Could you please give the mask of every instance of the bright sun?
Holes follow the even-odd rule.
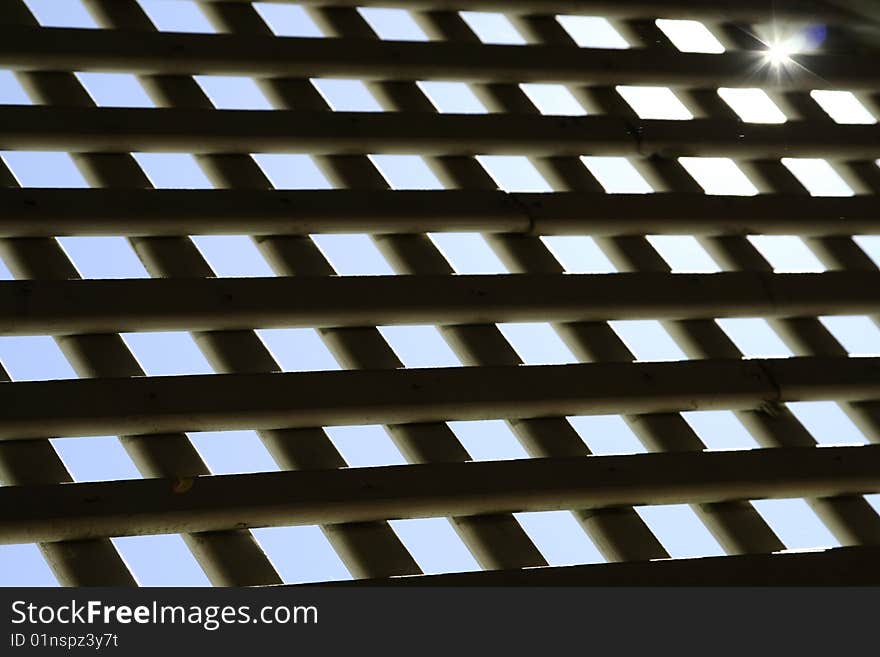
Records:
[[[769,46],[765,53],[765,57],[771,65],[778,66],[788,63],[790,61],[790,57],[794,50],[785,43],[776,43]]]

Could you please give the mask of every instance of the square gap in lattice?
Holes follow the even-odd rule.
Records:
[[[312,82],[329,106],[335,111],[346,112],[350,111],[357,112],[380,112],[384,110],[366,86],[361,80],[353,79],[319,78],[311,78]]]
[[[111,236],[73,236],[58,238],[58,242],[81,276],[86,279],[103,279],[148,278],[149,274],[126,238]]]
[[[371,154],[369,158],[392,188],[398,190],[441,190],[445,188],[428,166],[423,158],[417,155]]]
[[[42,27],[91,28],[99,27],[80,0],[67,0],[63,3],[56,0],[23,0],[27,7],[34,15]]]
[[[428,41],[428,37],[415,20],[410,12],[404,9],[396,8],[362,7],[358,7],[357,10],[370,26],[375,33],[383,40]]]
[[[297,153],[275,153],[269,154],[251,154],[254,160],[275,189],[332,189],[333,187],[309,155]]]
[[[480,566],[446,518],[420,518],[389,521],[393,529],[425,574],[432,574],[474,571],[480,570]]]
[[[518,86],[543,115],[556,115],[571,116],[586,115],[587,112],[565,85],[545,83],[522,83]]]
[[[709,157],[679,157],[678,161],[703,189],[706,194],[717,195],[752,196],[758,194],[758,190],[732,159],[727,158]]]
[[[0,563],[4,564],[0,571],[0,587],[58,587],[60,584],[43,556],[37,544],[30,543],[28,544],[20,544],[0,545]]]
[[[161,376],[211,374],[213,370],[189,333],[180,331],[171,332],[125,333],[120,334],[124,341],[148,376]]]
[[[576,358],[558,335],[550,324],[538,322],[506,322],[497,324],[499,329],[520,357],[524,364],[531,365],[565,364],[578,362]]]
[[[845,197],[854,195],[853,191],[827,161],[819,158],[782,158],[781,162],[788,169],[809,192],[813,196],[824,196]]]
[[[270,277],[276,275],[262,255],[251,237],[244,235],[203,235],[191,237],[193,241],[216,275],[220,277]]]
[[[751,235],[747,238],[773,268],[776,273],[814,272],[819,274],[827,269],[800,237],[791,235]]]
[[[592,541],[570,511],[560,510],[561,511],[524,512],[513,514],[550,566],[563,566],[602,563],[606,561]]]
[[[510,192],[549,192],[553,190],[526,156],[494,155],[481,155],[476,158],[480,164],[489,174],[502,190]]]
[[[588,48],[621,49],[627,49],[631,47],[628,43],[606,18],[597,16],[558,15],[556,20],[579,47]]]
[[[870,258],[877,267],[880,267],[880,235],[856,235],[852,238],[863,252]]]
[[[763,89],[753,88],[718,88],[717,93],[744,122],[778,124],[787,122],[788,118],[773,101]]]
[[[29,97],[11,70],[0,69],[0,105],[29,105],[33,104]]]
[[[379,326],[378,329],[402,363],[408,368],[452,367],[460,366],[461,362],[443,338],[435,326],[429,325],[397,325],[395,326]]]
[[[154,187],[162,189],[212,189],[214,186],[201,168],[193,155],[186,153],[135,152],[131,153]]]
[[[488,110],[465,82],[445,81],[418,81],[417,84],[439,113],[472,114],[486,114]]]
[[[758,512],[776,533],[787,549],[798,550],[834,547],[841,546],[839,542],[811,509],[805,500],[793,498],[791,499],[774,499],[756,500],[751,502]]]
[[[101,107],[153,108],[156,106],[141,84],[136,75],[127,73],[89,72],[77,72],[75,75],[97,105]]]
[[[498,13],[467,11],[462,11],[458,13],[483,43],[492,44],[522,45],[527,42],[504,14]]]
[[[658,19],[654,22],[679,51],[716,54],[726,52],[722,44],[702,22],[694,20]]]
[[[14,278],[13,274],[8,268],[2,258],[0,258],[0,280],[13,280]]]
[[[312,238],[320,250],[338,274],[345,276],[360,276],[389,275],[395,273],[384,257],[367,234],[312,234]]]
[[[82,482],[138,479],[142,476],[116,436],[87,436],[89,437],[57,438],[51,440],[52,444],[74,481]]]
[[[302,6],[297,5],[279,4],[267,2],[254,2],[253,6],[271,30],[275,36],[284,37],[296,37],[317,38],[324,37],[323,33],[310,17]]]
[[[201,89],[208,97],[217,109],[242,110],[271,110],[272,106],[253,79],[246,76],[196,75],[194,78]]]
[[[859,357],[880,356],[880,327],[870,316],[824,316],[819,318],[821,322],[843,346],[850,356]]]
[[[708,450],[732,450],[755,449],[761,447],[754,438],[738,419],[733,412],[725,410],[717,411],[689,411],[681,413],[682,417],[695,432]]]
[[[177,0],[172,3],[162,0],[138,0],[140,5],[159,31],[175,32],[212,33],[217,32],[200,8],[198,3],[190,0]]]
[[[357,426],[340,426],[326,427],[325,430],[336,448],[350,467],[375,467],[393,465],[403,465],[407,462],[382,425],[359,425]]]
[[[140,586],[149,587],[199,587],[212,585],[207,577],[179,534],[159,534],[155,535],[116,537],[111,539]]]
[[[859,100],[852,92],[837,90],[811,90],[810,95],[837,124],[877,124],[877,119]]]
[[[635,356],[637,361],[671,361],[686,360],[687,356],[669,335],[658,320],[615,320],[608,323]]]
[[[516,438],[506,422],[502,420],[480,420],[476,421],[451,421],[447,423],[450,428],[465,448],[474,461],[510,460],[528,458],[528,454]]]
[[[477,233],[429,233],[429,237],[457,274],[499,274],[508,273],[507,269],[498,257],[491,249],[481,234]]]
[[[606,156],[581,156],[581,161],[602,186],[605,192],[614,194],[618,193],[635,194],[652,193],[654,190],[628,159],[624,157]]]
[[[587,416],[570,416],[566,418],[587,446],[591,453],[598,456],[613,455],[641,454],[647,451],[642,443],[623,418],[618,415],[591,415]]]
[[[219,475],[278,471],[279,467],[254,431],[242,430],[238,431],[213,431],[191,432],[187,434],[198,452],[213,474]]]
[[[744,358],[784,358],[791,357],[793,353],[764,318],[723,318],[714,320],[743,354]]]
[[[724,550],[691,508],[684,504],[645,506],[635,507],[636,512],[644,521],[673,558],[693,558],[725,555]]]
[[[56,151],[0,151],[0,157],[13,174],[21,187],[46,188],[85,188],[89,186],[68,153]]]
[[[34,336],[0,336],[0,362],[12,381],[67,379],[77,378],[77,375],[52,337],[43,335]]]
[[[650,243],[660,254],[670,267],[673,273],[713,273],[720,272],[721,268],[717,264],[694,236],[686,235],[650,235],[646,237]]]
[[[255,539],[266,554],[285,584],[349,580],[353,578],[320,527],[315,525],[303,525],[303,526],[259,528],[252,530]]]
[[[334,371],[342,368],[325,344],[316,330],[311,328],[279,328],[277,329],[257,329],[256,333],[269,350],[271,354],[284,372],[312,371]]]
[[[785,404],[816,440],[818,444],[823,446],[842,445],[864,445],[868,443],[867,439],[843,410],[837,402],[826,400],[820,401],[789,402]]]
[[[637,114],[641,119],[690,120],[694,118],[692,114],[678,98],[672,90],[666,87],[648,86],[640,86],[618,85],[616,90]]]
[[[563,267],[566,273],[579,274],[604,274],[617,272],[616,268],[592,238],[588,236],[566,235],[558,236],[541,236],[541,240]]]

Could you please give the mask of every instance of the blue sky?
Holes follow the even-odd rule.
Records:
[[[350,576],[317,526],[256,529],[256,537],[286,582],[344,579]],[[206,578],[178,535],[113,539],[138,581],[145,585],[208,585]],[[476,562],[444,518],[391,522],[394,529],[427,573],[478,569]],[[592,563],[604,560],[569,512],[516,514],[519,521],[551,564]],[[115,437],[53,438],[56,449],[76,481],[130,478],[141,476]],[[187,333],[126,333],[123,338],[148,375],[208,374],[212,370]],[[148,277],[128,241],[120,237],[64,237],[60,242],[84,278]],[[278,469],[253,431],[189,433],[191,439],[214,474]],[[674,558],[721,554],[722,550],[688,506],[640,507],[639,512]],[[13,380],[72,378],[76,376],[51,337],[0,337],[0,362]],[[791,550],[838,545],[803,500],[757,501],[757,508]],[[312,329],[275,329],[256,331],[285,371],[339,369],[339,365]],[[25,187],[87,187],[69,154],[57,152],[0,152],[3,161]],[[272,271],[248,236],[194,236],[195,243],[218,276],[273,276]],[[379,327],[384,337],[407,367],[455,366],[461,363],[434,326]],[[351,467],[406,463],[382,426],[330,427],[326,431]],[[318,246],[340,275],[394,274],[368,235],[314,235]],[[527,455],[504,422],[498,421],[448,423],[474,460],[523,458]],[[575,362],[571,352],[548,324],[504,324],[499,327],[526,364]],[[444,233],[430,237],[458,273],[499,274],[507,270],[480,235]],[[211,188],[196,159],[184,153],[133,154],[156,188]],[[620,416],[569,417],[571,423],[595,454],[637,453],[645,450]],[[866,440],[833,401],[789,405],[821,444],[863,444]],[[658,321],[615,321],[610,324],[639,360],[674,360],[686,357]],[[308,154],[252,155],[276,188],[331,188]],[[684,417],[710,449],[746,449],[758,446],[732,412],[685,412]],[[0,546],[0,585],[54,585],[58,584],[34,545]],[[732,161],[719,158],[681,158],[681,162],[709,194],[751,194],[758,192]],[[553,236],[542,239],[569,273],[612,273],[616,269],[589,236]],[[720,319],[719,324],[747,357],[784,357],[792,354],[764,319]],[[134,75],[77,73],[98,106],[153,106]],[[792,236],[752,236],[751,240],[777,271],[824,271],[821,263],[802,241]],[[552,189],[526,157],[480,156],[479,161],[503,190],[549,192]],[[218,108],[271,109],[252,79],[197,75],[198,82]],[[438,189],[443,187],[418,155],[374,155],[372,160],[394,189]],[[652,193],[652,189],[626,158],[584,156],[581,160],[608,193]],[[649,236],[651,243],[676,272],[715,272],[721,269],[692,236]],[[213,29],[194,3],[180,0],[138,0],[160,30],[209,32]],[[869,317],[828,317],[821,320],[853,356],[880,353],[880,332]],[[692,117],[669,89],[621,86],[620,93],[642,117],[686,120]],[[314,84],[335,111],[382,111],[368,89],[357,80],[315,79]],[[824,160],[788,160],[783,162],[814,195],[848,195],[853,193]],[[608,22],[599,17],[559,17],[559,21],[581,47],[626,48],[627,44]],[[319,37],[322,33],[297,5],[256,4],[257,9],[277,36]],[[79,0],[25,0],[44,26],[97,27]],[[463,82],[419,82],[439,112],[486,112],[475,95]],[[719,94],[746,121],[780,122],[786,119],[774,102],[759,90],[719,90]],[[402,10],[369,9],[361,13],[382,39],[426,40],[411,16]],[[521,87],[544,114],[586,114],[571,92],[563,86],[528,84]],[[703,25],[687,21],[661,21],[657,23],[681,50],[724,51]],[[464,12],[465,20],[484,42],[521,44],[525,41],[502,15]],[[850,94],[818,91],[812,95],[837,122],[874,122],[874,117]],[[0,70],[0,104],[28,104],[30,100],[11,72]],[[880,261],[880,236],[861,236],[858,241],[875,262]],[[0,280],[13,278],[0,260]]]

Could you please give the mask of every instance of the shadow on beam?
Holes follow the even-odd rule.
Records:
[[[617,563],[460,573],[333,582],[331,586],[633,586],[875,586],[880,584],[880,547],[846,547],[813,552],[800,552]],[[295,585],[311,587],[317,584]]]

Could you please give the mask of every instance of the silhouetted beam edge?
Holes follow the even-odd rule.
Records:
[[[184,480],[146,479],[88,483],[0,487],[0,543],[46,542],[112,536],[213,531],[268,526],[362,522],[384,519],[475,515],[508,512],[598,508],[652,504],[706,503],[747,499],[819,497],[880,492],[880,446],[857,447],[787,448],[741,451],[657,453],[639,455],[434,464],[196,477]]]
[[[792,54],[797,66],[786,67],[785,75],[778,75],[762,51],[729,51],[721,54],[691,53],[659,48],[608,49],[547,45],[510,45],[433,41],[390,41],[341,38],[301,38],[228,34],[201,34],[58,28],[0,27],[0,67],[20,71],[68,70],[173,75],[201,74],[299,78],[336,77],[366,80],[440,80],[476,83],[513,83],[532,82],[585,85],[647,85],[717,87],[759,87],[767,89],[812,89],[875,90],[880,88],[880,74],[869,58],[843,54]]]
[[[778,125],[714,119],[674,120],[632,120],[608,116],[559,116],[500,114],[427,114],[416,112],[305,112],[285,110],[219,110],[152,108],[84,108],[10,105],[0,107],[0,148],[10,150],[64,150],[72,152],[117,152],[256,153],[365,154],[376,153],[434,155],[506,154],[540,156],[585,155],[769,157],[877,157],[880,153],[880,125],[844,125],[822,122],[799,121]]]
[[[831,198],[796,195],[721,196],[689,193],[621,194],[563,192],[551,193],[509,193],[501,191],[427,190],[364,191],[346,190],[156,190],[0,188],[0,237],[41,237],[75,235],[146,236],[216,234],[281,235],[364,232],[375,234],[440,232],[528,233],[542,235],[581,235],[602,236],[659,234],[722,235],[776,234],[814,236],[880,232],[880,198],[870,195]]]
[[[454,573],[331,582],[332,586],[627,586],[865,586],[880,584],[880,547],[857,546],[804,552],[791,552],[629,562]],[[328,584],[327,583],[290,585],[297,588]]]
[[[773,408],[780,402],[825,400],[852,401],[880,399],[880,358],[801,358],[625,363],[599,363],[536,366],[478,367],[116,378],[0,383],[0,440],[65,436],[150,434],[177,431],[264,429],[364,424],[397,424],[434,421],[703,410]]]
[[[832,315],[860,315],[880,313],[880,272],[835,272],[787,274],[740,272],[701,274],[628,273],[588,275],[542,274],[233,278],[0,281],[0,335],[99,333],[153,331],[434,324],[474,324],[496,322],[568,322],[616,319],[695,319],[729,317],[790,317]]]

